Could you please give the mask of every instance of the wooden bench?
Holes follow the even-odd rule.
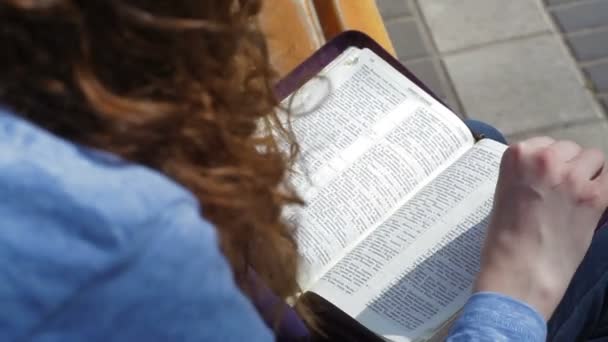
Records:
[[[304,60],[328,40],[343,31],[353,29],[361,31],[369,35],[387,50],[394,54],[394,49],[386,31],[385,27],[374,0],[265,0],[264,6],[260,20],[261,25],[268,38],[269,47],[271,55],[271,61],[280,74],[284,75]]]

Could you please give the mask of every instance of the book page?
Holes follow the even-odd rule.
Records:
[[[311,290],[329,301],[381,336],[393,341],[412,341],[422,337],[428,337],[459,310],[469,296],[472,283],[479,267],[480,252],[489,215],[491,211],[500,162],[506,146],[487,139],[479,142],[396,211],[322,277]]]
[[[302,258],[300,286],[305,290],[329,269],[350,249],[360,241],[404,201],[472,146],[474,142],[470,132],[460,119],[373,53],[366,49],[349,56],[342,66],[335,65],[323,75],[323,80],[337,86],[315,110],[294,119],[293,127],[303,152],[292,179],[298,191],[307,203],[306,207],[285,214],[298,227],[297,238]]]
[[[291,124],[301,151],[295,172],[291,175],[290,180],[302,194],[312,186],[321,187],[328,181],[328,173],[336,174],[338,170],[328,164],[342,154],[347,149],[370,133],[373,126],[408,98],[407,94],[398,84],[386,81],[370,68],[368,51],[352,48],[343,53],[317,76],[308,82],[290,98],[283,102],[283,106],[289,106],[292,116]]]

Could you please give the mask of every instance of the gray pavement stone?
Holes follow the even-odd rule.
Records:
[[[568,3],[570,3],[578,0],[546,0],[546,3],[549,5],[558,5]]]
[[[597,64],[583,68],[585,72],[594,85],[595,89],[600,92],[608,91],[608,60],[603,63]]]
[[[426,85],[439,97],[444,98],[446,96],[439,72],[433,60],[429,58],[426,59],[418,60],[411,62],[404,61],[406,62],[402,63],[411,71]]]
[[[382,15],[390,37],[397,52],[400,61],[410,69],[444,101],[456,113],[462,112],[457,98],[439,59],[438,52],[433,44],[428,30],[414,4],[414,0],[376,0]]]
[[[608,0],[575,0],[562,5],[551,6],[551,0],[546,2],[555,22],[562,32],[562,36],[569,46],[572,53],[578,62],[578,68],[582,70],[588,82],[596,92],[608,90],[608,67],[600,63],[608,60]],[[604,113],[608,116],[608,107],[604,102],[603,109]],[[601,97],[597,98],[601,101]]]
[[[604,107],[604,109],[607,113],[608,111],[608,94],[601,96],[599,96],[600,101]]]
[[[528,138],[536,136],[549,136],[557,139],[572,140],[585,147],[595,148],[599,148],[605,152],[608,156],[608,120],[605,119],[583,124],[570,125],[566,125],[563,127],[546,130],[531,131],[521,134],[509,137],[509,142],[516,142]]]
[[[551,11],[560,27],[566,32],[574,32],[579,30],[593,28],[608,25],[608,0],[592,0],[590,1],[578,2],[571,6],[559,7]]]
[[[446,52],[495,41],[517,37],[550,30],[550,26],[541,11],[541,6],[534,0],[474,0],[440,1],[420,0],[419,4],[440,52]]]
[[[417,21],[412,19],[406,20],[401,19],[388,22],[386,25],[387,30],[400,60],[424,57],[428,55],[428,50],[424,41],[419,27]]]
[[[566,55],[560,41],[553,35],[543,35],[484,47],[447,56],[444,58],[449,73],[468,117],[477,118],[493,124],[507,135],[556,124],[570,122],[582,119],[601,117],[593,98],[583,86],[570,60]]]
[[[580,61],[587,61],[597,59],[608,56],[608,25],[605,30],[587,32],[566,37],[566,39],[570,46],[575,57]],[[606,13],[606,20],[608,23],[608,13]]]
[[[410,16],[412,15],[411,6],[410,0],[376,0],[377,6],[381,14],[384,19],[388,19],[397,17]]]

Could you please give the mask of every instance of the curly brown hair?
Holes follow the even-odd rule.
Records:
[[[261,0],[103,0],[0,0],[0,103],[32,122],[62,137],[78,143],[112,152],[126,159],[158,170],[190,189],[201,202],[205,217],[215,224],[220,234],[222,250],[229,260],[237,282],[248,295],[254,295],[247,280],[251,268],[276,295],[287,298],[297,293],[297,249],[293,228],[281,219],[281,210],[284,205],[300,203],[298,196],[284,183],[292,154],[281,152],[269,126],[278,127],[279,121],[274,113],[277,103],[272,90],[274,73],[268,62],[265,38],[258,28],[255,16],[260,12]],[[292,138],[288,129],[279,129],[287,139]]]

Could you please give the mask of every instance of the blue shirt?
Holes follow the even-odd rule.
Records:
[[[113,156],[74,145],[9,114],[0,111],[0,304],[0,340],[59,341],[63,342],[78,341],[272,341],[274,337],[250,302],[238,289],[232,279],[229,266],[219,250],[215,229],[200,216],[198,203],[192,194],[163,175],[144,167],[124,162]],[[545,323],[536,312],[526,305],[509,298],[493,294],[479,294],[472,297],[452,332],[451,341],[543,341],[546,333]]]

